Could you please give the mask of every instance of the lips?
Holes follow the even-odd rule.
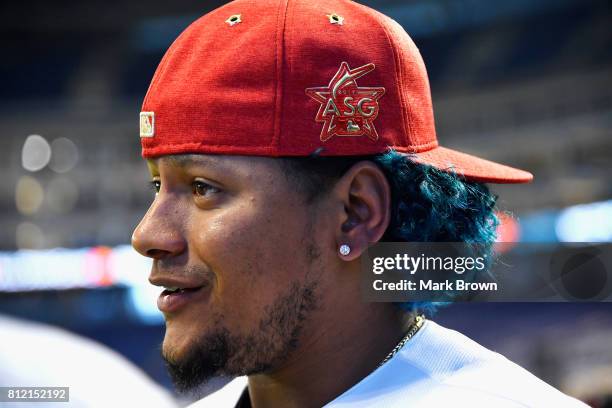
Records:
[[[164,314],[175,313],[187,307],[190,303],[201,302],[205,301],[210,296],[213,280],[213,275],[205,271],[197,274],[197,280],[195,273],[190,277],[185,276],[173,271],[163,271],[154,266],[148,281],[153,285],[161,287],[163,290],[158,297],[157,304],[159,310]]]
[[[157,305],[159,310],[164,313],[175,313],[189,304],[200,299],[207,294],[204,286],[198,286],[200,287],[184,288],[177,288],[173,287],[167,288],[158,296]]]

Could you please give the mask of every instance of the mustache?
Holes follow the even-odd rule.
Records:
[[[166,277],[175,277],[188,278],[192,277],[200,279],[214,280],[216,275],[211,268],[205,265],[195,264],[186,264],[183,262],[177,261],[174,259],[154,259],[151,271],[151,275],[162,275]]]

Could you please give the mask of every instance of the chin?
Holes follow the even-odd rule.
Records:
[[[167,327],[165,336],[162,345],[162,354],[164,358],[175,363],[179,363],[190,354],[190,349],[194,348],[195,341],[184,333],[180,333],[180,331]]]

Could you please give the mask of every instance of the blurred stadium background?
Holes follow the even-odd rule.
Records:
[[[146,168],[140,157],[137,114],[152,75],[166,48],[180,31],[200,15],[220,5],[222,1],[125,2],[96,0],[51,2],[39,1],[2,2],[0,16],[3,55],[0,64],[0,167],[4,182],[0,183],[0,312],[57,325],[102,342],[126,356],[159,383],[170,386],[158,352],[164,325],[154,303],[158,291],[147,285],[149,263],[129,248],[131,233],[152,199]],[[517,0],[498,2],[483,0],[364,1],[398,21],[410,33],[423,54],[431,80],[438,135],[445,145],[532,171],[536,177],[532,185],[492,187],[500,196],[499,209],[513,212],[503,231],[505,239],[524,242],[612,242],[612,6],[608,0]],[[453,306],[438,313],[437,321],[460,330],[514,360],[557,387],[591,402],[592,406],[604,406],[604,394],[612,395],[612,304],[570,303],[562,304],[468,304]]]

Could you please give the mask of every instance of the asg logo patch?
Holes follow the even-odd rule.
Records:
[[[154,112],[140,112],[140,137],[154,137]]]
[[[334,76],[327,87],[306,88],[306,94],[321,104],[314,120],[325,123],[319,138],[324,142],[335,136],[360,136],[365,135],[374,142],[379,138],[373,123],[378,114],[379,108],[378,100],[385,94],[385,87],[359,87],[356,82],[357,79],[367,74],[375,69],[375,65],[370,63],[351,70],[346,62],[342,62],[338,71]]]

